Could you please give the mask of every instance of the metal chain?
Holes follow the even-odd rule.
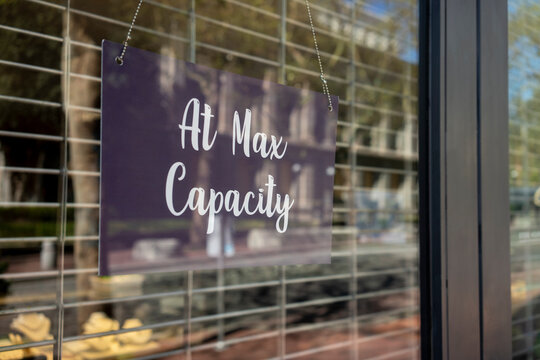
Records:
[[[305,2],[309,19],[311,30],[313,37],[314,44],[320,71],[320,77],[322,84],[323,89],[323,93],[327,95],[328,99],[328,108],[330,112],[333,111],[333,108],[329,91],[327,81],[324,74],[320,53],[318,46],[317,40],[312,17],[309,2],[309,0],[305,0]]]
[[[139,2],[133,17],[131,24],[127,33],[125,41],[123,43],[123,48],[120,56],[117,56],[115,59],[117,64],[121,66],[122,65],[123,65],[125,55],[128,45],[129,40],[131,40],[131,33],[133,29],[135,22],[141,7],[143,0],[139,0]]]
[[[309,2],[309,0],[305,0],[306,7],[308,15],[315,48],[316,53],[320,71],[320,77],[322,84],[324,94],[327,95],[328,101],[328,107],[329,111],[333,111],[333,108],[327,81],[324,74],[320,52],[318,46],[317,40],[312,17]],[[139,0],[138,5],[134,14],[131,24],[127,33],[125,41],[123,43],[123,48],[120,56],[117,56],[115,59],[118,65],[123,65],[125,55],[128,45],[129,40],[131,40],[131,33],[133,29],[134,25],[142,4],[144,0]]]

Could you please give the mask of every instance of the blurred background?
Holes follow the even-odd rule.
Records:
[[[138,1],[134,0],[0,0],[0,359],[51,358],[61,356],[65,359],[294,359],[419,359],[417,127],[418,9],[417,0],[311,0],[312,13],[330,91],[340,97],[337,131],[336,169],[334,191],[332,264],[324,265],[280,266],[106,277],[97,277],[99,190],[100,63],[101,39],[123,42]],[[321,92],[321,84],[304,0],[145,0],[132,35],[131,46],[226,71]],[[527,193],[533,186],[522,183],[515,194]]]
[[[510,224],[511,244],[512,288],[511,286],[513,320],[512,324],[513,340],[513,359],[540,359],[540,200],[540,47],[540,0],[508,0],[509,26],[509,166],[511,220]]]

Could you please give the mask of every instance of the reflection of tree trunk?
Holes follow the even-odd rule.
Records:
[[[211,177],[212,155],[205,151],[200,151],[198,154],[198,162],[195,186],[201,187],[207,191],[208,191],[211,185]],[[203,216],[194,211],[192,214],[192,218],[189,235],[189,242],[192,244],[203,244],[206,238],[206,232],[207,222]],[[218,78],[213,78],[212,81],[206,81],[201,77],[198,81],[205,99],[201,99],[201,111],[203,111],[205,102],[214,108],[218,100],[214,94],[218,94],[217,84],[219,80]],[[214,121],[219,121],[219,118],[214,114]],[[196,74],[189,74],[193,77],[196,78]]]
[[[11,177],[9,172],[5,171],[0,171],[0,201],[8,202],[11,201],[11,196],[12,192],[11,185]],[[6,166],[6,157],[4,151],[3,152],[0,143],[0,167]]]
[[[98,153],[92,145],[69,142],[69,169],[76,170],[98,171]],[[73,138],[93,139],[95,135],[94,131],[99,125],[99,116],[95,114],[81,111],[71,111],[69,118],[69,136]],[[75,203],[98,203],[99,185],[97,177],[89,176],[72,176],[72,180]],[[99,87],[85,80],[77,79],[71,79],[70,86],[70,104],[93,106],[99,95]],[[76,236],[97,235],[98,231],[98,210],[91,208],[76,208],[74,230]],[[97,247],[94,242],[86,241],[74,241],[74,260],[75,268],[82,269],[93,268],[97,267]],[[99,73],[99,66],[100,62],[99,53],[93,50],[85,50],[71,60],[71,72],[85,74],[92,73]],[[81,274],[76,276],[76,286],[78,294],[83,294],[91,289],[90,278],[93,275]],[[82,324],[96,308],[84,307],[78,310],[78,323]],[[88,43],[92,41],[79,28],[80,34],[76,34],[76,38]]]

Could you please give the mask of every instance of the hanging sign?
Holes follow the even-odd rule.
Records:
[[[220,71],[129,47],[123,65],[117,64],[114,59],[121,52],[122,44],[104,41],[102,46],[101,191],[99,252],[99,275],[272,265],[330,263],[335,144],[338,98],[333,96],[334,110],[329,113],[327,97],[319,93]]]

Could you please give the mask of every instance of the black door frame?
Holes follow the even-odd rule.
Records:
[[[420,224],[421,350],[423,359],[511,359],[510,243],[509,236],[508,139],[508,52],[507,0],[420,0],[419,89],[419,150]]]

